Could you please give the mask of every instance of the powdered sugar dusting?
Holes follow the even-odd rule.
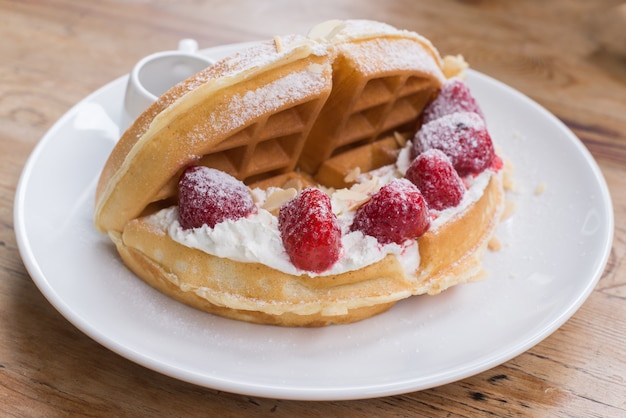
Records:
[[[444,152],[451,160],[455,168],[461,177],[480,173],[490,165],[494,157],[495,153],[492,142],[483,120],[478,114],[471,112],[458,112],[445,115],[422,126],[416,135],[412,151],[414,157],[429,149],[435,148]]]
[[[324,75],[317,71],[306,70],[290,73],[284,77],[239,96],[234,97],[225,105],[226,109],[211,114],[206,122],[219,132],[228,132],[242,126],[247,122],[261,115],[277,112],[284,105],[297,102],[310,97],[312,93],[322,90],[325,86],[326,81]],[[222,111],[232,116],[229,118],[221,117]],[[201,133],[203,131],[202,127],[198,127]]]
[[[198,74],[188,85],[188,90],[192,90],[202,84],[221,78],[230,78],[251,70],[268,67],[273,63],[283,60],[289,55],[294,53],[294,51],[301,48],[305,55],[312,54],[318,56],[323,56],[327,54],[327,50],[320,45],[307,39],[300,35],[293,34],[279,37],[281,47],[277,49],[276,39],[268,41],[262,42],[252,47],[240,51],[214,64],[206,70]]]
[[[429,40],[415,32],[399,29],[383,22],[363,19],[351,19],[342,21],[336,21],[336,28],[330,32],[328,37],[324,40],[336,43],[346,43],[360,40],[383,37],[401,37],[413,39],[418,41],[438,55],[435,48]],[[325,22],[317,26],[326,25]],[[311,32],[316,32],[314,28]]]
[[[406,174],[406,178],[417,186],[428,203],[429,208],[439,210],[458,205],[460,202],[465,192],[465,185],[454,168],[451,161],[448,156],[438,149],[434,148],[426,151],[421,154],[414,160]]]
[[[347,43],[339,45],[338,48],[341,52],[349,56],[359,68],[366,76],[371,76],[382,72],[402,70],[411,71],[415,71],[419,69],[425,73],[431,74],[439,79],[440,83],[444,81],[444,77],[440,68],[429,53],[418,45],[416,45],[414,40],[401,38],[395,39],[375,38],[367,42],[357,43]],[[369,57],[385,55],[385,60],[373,60]]]
[[[255,208],[254,203],[248,188],[243,183],[226,173],[219,170],[201,166],[187,168],[182,175],[179,184],[179,197],[180,219],[182,227],[186,229],[197,227],[206,224],[212,227],[226,219],[236,219],[249,215]]]
[[[459,112],[446,115],[422,126],[416,135],[417,140],[416,145],[418,144],[423,147],[422,152],[432,148],[443,148],[446,150],[458,147],[459,135],[466,129],[481,130],[485,128],[484,122],[477,114],[470,112]],[[474,141],[473,137],[469,137],[468,141]]]
[[[217,199],[221,199],[230,196],[240,197],[240,195],[249,194],[247,187],[243,183],[224,172],[219,170],[212,169],[205,167],[198,167],[198,170],[187,170],[185,177],[197,195],[211,195]]]
[[[417,187],[405,178],[399,178],[391,181],[370,197],[372,198],[356,210],[354,221],[351,227],[352,230],[359,230],[368,235],[375,236],[380,244],[394,243],[401,244],[407,240],[413,240],[422,235],[427,231],[430,225],[430,219],[426,203]]]
[[[442,72],[443,62],[438,52],[429,40],[415,32],[398,29],[385,23],[377,21],[358,19],[350,20],[333,20],[324,22],[316,26],[309,32],[308,37],[317,41],[321,44],[328,44],[332,47],[336,47],[340,54],[346,54],[354,58],[354,63],[368,76],[391,70],[414,70],[418,68],[436,78],[442,83],[446,80]],[[372,56],[385,56],[385,60],[372,60]]]
[[[136,123],[143,124],[135,130],[138,138],[144,135],[152,127],[158,128],[160,119],[165,119],[165,115],[171,112],[183,112],[187,110],[187,106],[193,105],[194,100],[180,100],[185,96],[192,94],[202,94],[199,90],[206,88],[224,88],[239,81],[247,76],[278,62],[282,62],[290,57],[305,57],[309,55],[323,56],[328,54],[325,47],[300,35],[293,34],[281,37],[282,50],[278,51],[274,40],[263,42],[239,52],[215,63],[202,71],[174,86],[160,97],[146,112],[146,117],[138,119]]]

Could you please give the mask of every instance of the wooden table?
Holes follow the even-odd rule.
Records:
[[[482,414],[537,416],[626,416],[626,219],[626,57],[600,45],[590,29],[590,18],[620,2],[610,1],[446,1],[436,2],[401,0],[371,1],[344,0],[290,1],[158,1],[0,0],[0,297],[0,414],[4,416],[159,416],[419,416],[448,415],[474,416]],[[156,51],[174,48],[180,38],[193,37],[203,47],[269,38],[275,34],[300,33],[326,18],[358,18],[378,19],[403,28],[415,30],[430,38],[443,54],[462,53],[474,68],[517,88],[550,110],[572,129],[595,156],[608,183],[616,215],[615,238],[608,264],[599,284],[580,310],[553,335],[523,354],[498,367],[462,381],[419,392],[385,398],[335,402],[306,402],[259,398],[219,392],[172,379],[135,364],[97,344],[74,327],[50,305],[35,286],[20,259],[13,228],[13,201],[20,172],[34,146],[61,115],[92,91],[127,72],[140,57]]]

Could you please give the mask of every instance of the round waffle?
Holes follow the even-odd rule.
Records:
[[[177,182],[183,170],[190,165],[204,165],[224,171],[254,188],[287,188],[292,185],[322,184],[329,192],[353,184],[356,172],[367,172],[394,162],[403,144],[398,133],[414,134],[424,107],[431,101],[445,80],[443,61],[429,41],[417,34],[370,21],[332,21],[315,27],[307,37],[294,35],[278,37],[223,60],[174,87],[155,102],[129,127],[113,150],[103,170],[96,191],[95,223],[98,229],[109,234],[126,265],[149,284],[184,303],[209,312],[246,321],[289,326],[317,326],[358,321],[388,309],[397,301],[416,294],[435,294],[455,284],[469,281],[480,272],[481,255],[499,219],[503,198],[500,174],[490,173],[479,196],[417,240],[416,268],[410,268],[394,253],[351,270],[319,275],[282,271],[259,262],[244,262],[235,257],[223,257],[183,244],[172,237],[171,226],[162,222],[165,213],[176,214]]]

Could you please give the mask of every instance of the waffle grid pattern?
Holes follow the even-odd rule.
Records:
[[[225,171],[248,184],[267,178],[293,171],[296,165],[311,125],[317,113],[316,108],[321,104],[319,98],[308,102],[301,103],[265,118],[247,127],[228,138],[215,147],[213,152],[204,156],[198,163]]]

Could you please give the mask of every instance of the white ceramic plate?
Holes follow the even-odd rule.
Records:
[[[137,363],[170,376],[210,388],[263,397],[311,400],[332,400],[376,397],[425,389],[468,377],[503,363],[540,342],[570,318],[590,294],[603,271],[612,243],[613,215],[609,192],[596,163],[578,139],[555,117],[523,95],[490,78],[470,70],[468,82],[487,116],[490,132],[501,149],[514,162],[517,191],[509,196],[516,202],[515,215],[500,225],[498,236],[504,248],[486,256],[485,265],[490,275],[483,281],[453,288],[436,297],[415,297],[401,302],[385,314],[355,324],[317,329],[293,329],[249,324],[208,315],[176,302],[147,286],[124,267],[107,238],[97,233],[92,224],[94,188],[101,169],[117,137],[126,76],[116,80],[87,97],[64,115],[41,140],[23,170],[15,201],[15,229],[23,261],[41,292],[68,320],[104,346]],[[207,50],[206,54],[218,59],[240,45]],[[536,187],[546,187],[542,194],[535,195]]]

